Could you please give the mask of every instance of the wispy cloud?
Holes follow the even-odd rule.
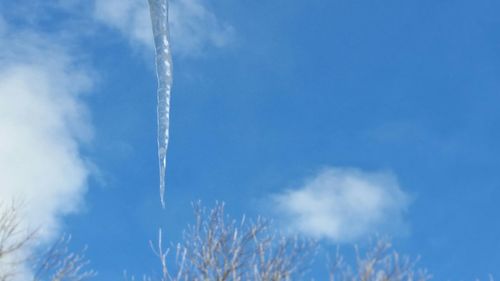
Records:
[[[406,231],[407,226],[404,215],[410,201],[409,196],[401,189],[396,178],[392,173],[384,172],[365,172],[356,169],[328,168],[323,170],[314,177],[309,179],[300,187],[296,189],[291,189],[271,197],[271,202],[274,210],[282,220],[283,225],[292,231],[317,238],[325,238],[337,242],[352,242],[373,234],[396,234]]]
[[[173,51],[178,54],[184,56],[196,56],[201,54],[209,47],[221,47],[225,46],[232,40],[234,33],[232,26],[219,20],[214,13],[204,6],[200,0],[173,0],[170,4],[170,17]],[[132,41],[148,48],[153,47],[153,41],[147,1],[139,0],[95,0],[94,11],[95,18],[101,22],[109,26],[118,30]]]
[[[92,130],[87,111],[80,96],[91,87],[92,81],[81,65],[77,65],[63,44],[56,44],[44,36],[10,26],[0,18],[0,93],[0,197],[1,201],[18,200],[23,201],[22,227],[33,229],[39,227],[39,238],[46,243],[57,235],[61,226],[60,216],[77,211],[81,205],[83,195],[87,187],[86,183],[89,173],[85,160],[79,151],[81,144],[92,137]]]

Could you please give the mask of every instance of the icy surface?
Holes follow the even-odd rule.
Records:
[[[164,206],[165,179],[166,163],[166,156],[169,138],[169,124],[170,98],[172,83],[172,60],[169,37],[168,16],[168,0],[148,0],[153,31],[156,56],[156,65],[158,85],[157,94],[157,101],[158,147],[159,167],[160,177],[160,198],[162,206]]]

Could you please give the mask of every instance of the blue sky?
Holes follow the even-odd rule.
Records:
[[[325,247],[362,241],[375,232],[393,235],[396,248],[413,256],[421,255],[421,262],[437,279],[462,280],[500,276],[500,225],[495,217],[500,211],[499,141],[500,39],[499,2],[486,0],[470,1],[345,1],[240,1],[172,0],[172,41],[174,52],[174,81],[167,172],[166,210],[160,209],[156,144],[156,86],[150,29],[145,1],[136,0],[0,1],[0,196],[24,198],[28,225],[44,224],[43,239],[49,241],[62,232],[72,233],[75,248],[88,245],[88,256],[99,273],[97,280],[117,280],[124,270],[141,275],[158,269],[148,243],[162,226],[168,240],[179,241],[183,227],[192,220],[190,203],[200,199],[210,206],[215,200],[224,201],[231,216],[263,214],[274,219],[283,230],[321,239]]]

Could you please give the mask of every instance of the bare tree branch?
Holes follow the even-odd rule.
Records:
[[[7,205],[0,203],[0,281],[7,281],[16,280],[22,272],[33,268],[33,281],[83,281],[95,276],[95,272],[91,270],[87,270],[88,262],[84,256],[84,251],[77,253],[69,251],[68,245],[70,240],[70,236],[64,236],[50,247],[45,253],[40,254],[36,252],[33,246],[37,238],[37,230],[30,230],[25,228],[21,222],[22,220],[19,211],[22,205],[14,203]]]

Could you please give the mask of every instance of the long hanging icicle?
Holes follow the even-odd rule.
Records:
[[[156,55],[156,65],[158,85],[157,94],[157,112],[158,134],[158,151],[160,179],[160,198],[162,206],[165,206],[164,200],[165,184],[166,158],[169,136],[169,123],[170,101],[172,82],[172,60],[169,37],[168,10],[168,0],[148,0],[152,25]]]

